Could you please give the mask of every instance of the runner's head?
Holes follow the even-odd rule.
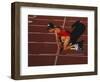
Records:
[[[52,23],[48,23],[48,31],[51,32],[55,32],[55,30],[58,31],[60,30],[60,28],[56,26]]]

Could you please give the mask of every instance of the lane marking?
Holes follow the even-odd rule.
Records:
[[[64,55],[60,55],[59,53],[59,55],[55,54],[29,54],[27,55],[34,56],[56,56],[55,60],[55,64],[57,60],[56,61],[57,57],[64,57],[62,56],[67,57],[89,57],[82,54],[77,53],[79,54],[77,54],[72,54],[74,55],[71,54],[67,55],[69,54]],[[82,55],[84,56],[81,56]]]

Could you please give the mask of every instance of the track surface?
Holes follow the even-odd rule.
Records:
[[[88,19],[83,17],[67,17],[51,16],[40,16],[28,15],[28,66],[39,66],[56,65],[62,65],[79,64],[86,64],[87,62],[87,54],[88,56],[87,51],[87,33],[88,35],[87,30],[87,25]],[[54,23],[54,24],[59,26],[65,29],[66,30],[71,31],[71,25],[76,21],[78,20],[82,20],[81,21],[84,25],[85,23],[86,29],[84,33],[84,34],[79,38],[84,40],[84,50],[82,52],[74,51],[70,51],[62,52],[62,54],[57,54],[57,50],[58,50],[54,34],[52,33],[48,33],[47,28],[47,24],[50,22]]]

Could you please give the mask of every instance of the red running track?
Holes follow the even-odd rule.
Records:
[[[85,17],[68,17],[52,16],[40,16],[28,15],[28,66],[39,66],[56,65],[64,65],[81,64],[86,64],[88,60],[87,59],[88,56],[87,51],[87,46],[88,42],[87,35],[88,34],[87,31],[87,27],[88,19]],[[84,48],[83,52],[74,51],[70,51],[62,52],[62,54],[57,54],[57,50],[58,50],[54,34],[52,33],[48,33],[47,28],[47,24],[50,22],[54,23],[55,25],[60,26],[60,27],[65,29],[66,30],[71,31],[71,25],[76,21],[78,20],[82,20],[81,21],[86,27],[86,29],[84,33],[84,34],[79,38],[84,40]]]

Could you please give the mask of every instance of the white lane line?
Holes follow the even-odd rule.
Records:
[[[48,33],[36,32],[28,32],[28,34],[55,34],[53,33]]]
[[[39,43],[50,44],[56,44],[56,42],[37,42],[31,41],[33,42],[27,42],[30,43]]]
[[[37,17],[36,15],[30,17],[29,15],[28,18],[32,18],[33,19]]]
[[[54,21],[58,21],[63,22],[63,19],[57,19],[59,20],[55,19],[32,19],[35,21],[36,20],[40,21],[38,20],[42,21],[40,20],[45,21],[51,21],[49,20]],[[31,20],[30,18],[29,22]]]
[[[36,32],[28,32],[28,34],[55,34],[53,33],[48,33]],[[79,38],[89,36],[87,35],[81,35],[81,37]]]
[[[64,29],[66,21],[66,17],[64,17],[63,28]]]
[[[28,34],[55,34],[53,33],[48,33],[36,32],[28,32]],[[81,35],[81,37],[79,38],[89,36],[87,35]]]
[[[56,65],[57,64],[58,56],[56,56],[54,61],[54,65]]]
[[[38,27],[36,26],[41,27],[47,27],[47,25],[36,25],[32,24],[27,26],[33,26]],[[62,25],[59,26],[62,27]]]
[[[38,27],[36,26],[41,27],[47,27],[47,25],[36,25],[32,24],[27,26],[33,26]]]
[[[27,43],[41,43],[52,44],[58,44],[55,42],[40,42],[30,41]],[[56,54],[59,54],[59,50],[58,49]],[[85,45],[89,45],[87,44],[82,44]]]
[[[61,56],[62,58],[62,56],[67,57],[89,57],[82,54],[76,54],[72,55],[72,54],[67,55],[69,54],[64,55],[60,55],[52,54],[29,54],[27,55],[36,56],[56,56],[55,61],[57,61],[57,58]],[[56,62],[55,63],[56,65]]]

